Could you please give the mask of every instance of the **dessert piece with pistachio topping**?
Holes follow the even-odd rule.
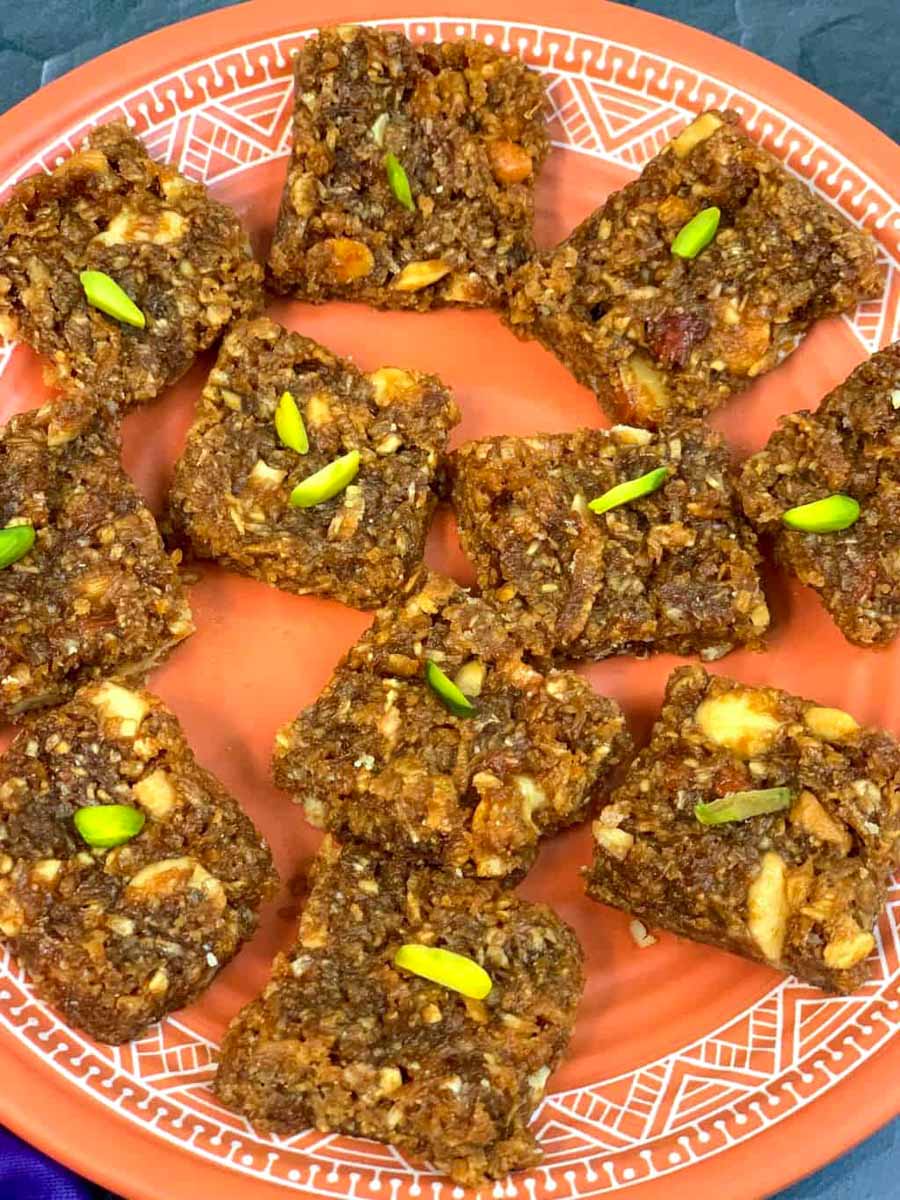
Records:
[[[27,710],[62,702],[87,680],[110,675],[140,678],[194,629],[187,598],[177,570],[177,556],[167,555],[152,515],[120,464],[118,435],[108,423],[84,408],[78,415],[57,403],[13,417],[0,431],[0,719],[15,719]]]
[[[584,679],[568,671],[537,671],[522,660],[514,634],[494,609],[448,579],[424,572],[394,604],[378,613],[374,624],[347,654],[318,700],[277,735],[274,780],[302,805],[311,822],[334,833],[482,877],[521,876],[534,860],[540,839],[584,818],[595,806],[615,767],[628,755],[632,744],[621,711],[614,702],[595,693]]]
[[[38,994],[61,1013],[65,1020],[101,1042],[117,1043],[136,1038],[153,1022],[196,999],[255,929],[258,907],[274,890],[276,881],[268,846],[225,788],[195,760],[176,718],[155,696],[108,681],[85,685],[67,705],[34,718],[0,759],[0,935],[29,976]]]
[[[612,196],[556,248],[539,255],[508,281],[508,322],[515,334],[541,340],[596,397],[612,418],[659,426],[679,414],[704,414],[718,407],[785,358],[818,318],[852,309],[859,301],[879,295],[884,284],[872,237],[852,225],[743,132],[734,111],[702,113],[646,165],[640,177]]]
[[[581,951],[574,932],[546,906],[523,901],[498,884],[467,879],[352,843],[341,848],[328,836],[312,869],[312,889],[301,919],[296,946],[276,958],[269,984],[235,1019],[223,1040],[215,1086],[218,1097],[262,1131],[288,1135],[310,1127],[388,1142],[416,1160],[424,1159],[462,1185],[475,1186],[540,1161],[541,1153],[528,1124],[569,1041],[583,984]]]
[[[532,254],[533,189],[536,175],[549,147],[545,123],[545,90],[540,76],[516,58],[473,40],[413,46],[400,32],[351,26],[326,29],[308,41],[296,56],[292,153],[269,262],[269,282],[278,290],[312,302],[341,297],[385,308],[426,309],[443,304],[488,305],[498,303],[505,279]]]
[[[289,591],[331,596],[359,608],[373,608],[395,594],[422,560],[425,539],[437,498],[436,485],[450,431],[460,418],[454,399],[435,376],[388,366],[367,374],[316,343],[265,318],[239,324],[226,336],[202,397],[182,456],[177,465],[169,501],[173,524],[186,535],[197,555]]]
[[[800,411],[784,416],[764,448],[745,463],[738,484],[745,512],[760,534],[772,538],[776,560],[806,585],[814,589],[848,641],[864,646],[883,644],[895,639],[900,628],[900,342],[895,342],[858,367],[843,383],[827,394],[816,412]]]
[[[817,987],[850,993],[869,977],[868,957],[875,947],[874,927],[886,897],[900,836],[900,744],[887,732],[859,726],[849,713],[770,688],[707,675],[701,667],[682,667],[670,676],[663,707],[648,745],[633,762],[624,781],[594,823],[595,855],[587,890],[594,899],[630,912],[648,924],[769,964]]]
[[[150,401],[188,370],[198,352],[211,345],[234,318],[253,315],[262,305],[262,269],[253,259],[248,239],[235,213],[211,197],[200,183],[185,178],[170,164],[155,162],[123,123],[96,127],[79,150],[50,173],[31,176],[17,185],[0,209],[0,337],[23,340],[47,358],[47,381],[106,404],[122,406]]]
[[[466,444],[451,456],[452,493],[461,539],[486,598],[499,609],[534,655],[572,660],[663,651],[717,659],[738,646],[760,647],[770,619],[758,572],[760,560],[753,531],[740,512],[728,450],[722,438],[696,419],[658,434],[631,426],[528,437],[497,437]]]

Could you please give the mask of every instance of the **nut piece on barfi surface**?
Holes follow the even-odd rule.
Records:
[[[151,400],[188,370],[198,352],[213,344],[232,320],[257,313],[262,304],[262,268],[254,261],[246,233],[233,211],[210,197],[203,186],[179,174],[174,166],[154,161],[124,124],[115,123],[95,128],[81,149],[49,174],[33,175],[17,185],[0,209],[0,337],[22,339],[48,359],[48,379],[53,383],[106,404],[127,405]],[[89,304],[79,277],[82,271],[99,271],[112,279],[144,314],[144,329],[123,323]]]
[[[527,1124],[567,1046],[583,984],[581,951],[574,933],[546,906],[524,902],[497,884],[466,879],[351,843],[340,848],[327,837],[313,867],[311,893],[302,917],[296,947],[277,958],[266,990],[238,1015],[224,1037],[215,1085],[217,1096],[262,1131],[289,1135],[308,1127],[385,1141],[416,1159],[426,1159],[460,1184],[474,1186],[539,1161],[541,1152]],[[402,945],[434,946],[467,957],[488,973],[492,988],[484,999],[473,999],[394,965],[394,956]]]
[[[437,498],[436,485],[450,431],[460,418],[454,399],[434,375],[385,367],[368,374],[309,339],[264,317],[237,326],[226,336],[204,392],[182,457],[177,464],[169,504],[174,525],[185,533],[197,555],[291,592],[328,595],[360,608],[374,608],[397,592],[422,560],[426,535]],[[303,508],[291,506],[292,490],[301,482],[352,451],[360,453],[359,470],[351,484],[330,498]],[[276,430],[275,412],[285,391],[292,397],[308,437],[308,452],[299,453],[282,442]]]
[[[614,702],[594,693],[586,681],[568,671],[538,671],[522,662],[517,644],[495,610],[449,580],[430,573],[414,581],[406,599],[377,613],[374,625],[347,654],[318,700],[277,736],[274,767],[276,783],[304,805],[308,819],[333,833],[481,877],[517,877],[532,864],[540,839],[584,818],[593,808],[615,766],[627,756],[631,744],[622,713]],[[462,716],[449,711],[425,678],[426,663],[432,663],[469,698],[472,711]]]
[[[256,927],[258,906],[275,891],[276,879],[268,846],[224,787],[196,762],[175,716],[156,697],[111,680],[84,685],[65,706],[35,717],[0,759],[0,842],[4,869],[0,879],[0,933],[41,997],[59,1011],[65,1020],[101,1042],[118,1043],[138,1037],[151,1023],[197,999]],[[140,814],[138,833],[114,845],[86,840],[82,819],[122,811]]]
[[[505,613],[535,655],[574,659],[598,659],[614,654],[665,651],[717,659],[737,646],[760,647],[770,619],[758,571],[760,560],[753,531],[740,513],[728,450],[722,438],[698,421],[687,421],[661,435],[631,426],[523,438],[497,437],[467,444],[451,456],[452,498],[457,514],[460,538],[486,597]],[[597,514],[587,506],[613,488],[664,467],[669,473],[661,487]]]
[[[738,484],[745,513],[760,534],[772,537],[776,560],[802,583],[814,589],[848,641],[864,646],[892,642],[900,629],[900,342],[896,342],[856,368],[844,382],[827,395],[816,412],[800,411],[784,416],[764,448],[745,462]],[[785,511],[834,495],[846,495],[859,503],[859,519],[844,530],[819,533],[789,527],[781,520]]]
[[[174,560],[167,555],[153,517],[120,464],[118,435],[100,418],[83,415],[80,432],[60,437],[57,403],[13,417],[0,432],[0,538],[20,524],[33,531],[33,544],[20,558],[0,569],[0,717],[15,718],[27,710],[61,702],[86,680],[107,675],[141,677],[194,629],[190,609]]]
[[[868,957],[875,945],[873,930],[887,895],[900,832],[900,744],[886,732],[860,727],[849,714],[774,689],[708,676],[701,667],[682,667],[670,676],[663,708],[648,745],[632,763],[623,782],[595,823],[595,858],[587,880],[590,897],[632,913],[647,924],[769,964],[815,986],[837,992],[851,992],[869,979]],[[703,823],[694,808],[731,797],[733,808],[719,823]]]
[[[515,333],[542,341],[597,398],[611,417],[644,425],[662,425],[678,415],[702,415],[720,406],[786,357],[818,318],[852,309],[859,301],[880,295],[884,284],[872,237],[853,226],[740,130],[737,113],[708,111],[698,117],[645,166],[641,176],[613,195],[556,248],[536,256],[508,281],[508,322]],[[719,209],[720,217],[711,241],[695,243],[686,257],[672,248],[678,234],[704,210]]]
[[[312,302],[341,297],[385,308],[425,309],[448,304],[483,306],[498,302],[505,279],[531,255],[534,181],[550,145],[545,127],[546,98],[542,78],[518,59],[474,40],[413,46],[400,32],[346,26],[324,30],[308,41],[296,57],[292,153],[269,262],[269,278],[274,289]]]

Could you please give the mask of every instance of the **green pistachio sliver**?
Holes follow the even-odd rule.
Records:
[[[587,507],[596,514],[601,514],[653,492],[661,487],[669,475],[669,468],[664,466],[655,469],[637,478],[620,483],[589,503]]]
[[[789,807],[792,800],[792,791],[787,787],[780,786],[765,789],[741,791],[728,794],[708,803],[699,803],[695,805],[694,812],[698,821],[705,825],[715,825],[744,820],[750,817],[777,812]]]
[[[841,531],[850,527],[858,520],[860,513],[860,505],[853,497],[838,493],[809,503],[791,508],[783,513],[782,522],[790,528],[807,532],[822,533]]]
[[[409,180],[405,170],[397,158],[393,153],[389,152],[384,156],[384,164],[389,184],[394,195],[401,205],[411,211],[415,211],[415,206],[412,196]]]
[[[34,544],[35,534],[34,528],[29,524],[23,524],[6,527],[0,531],[0,569],[4,569],[24,557],[30,550]]]
[[[385,112],[379,115],[371,126],[370,132],[375,145],[381,148],[383,148],[386,129],[389,123],[389,114]]]
[[[492,989],[492,980],[486,971],[473,959],[442,948],[417,944],[404,944],[395,952],[394,965],[469,998],[480,1000],[485,999]]]
[[[88,301],[93,307],[126,324],[143,329],[146,325],[146,319],[144,314],[113,278],[102,272],[94,270],[81,271],[79,278]]]
[[[475,707],[457,684],[452,681],[430,658],[425,665],[425,674],[426,682],[443,705],[454,715],[458,717],[467,717],[473,715],[476,711]]]
[[[290,392],[284,391],[278,403],[275,414],[275,428],[281,442],[287,447],[302,455],[307,453],[309,449],[308,435],[301,414],[294,398]]]
[[[305,508],[314,506],[331,499],[340,493],[351,483],[358,473],[360,464],[360,452],[353,450],[332,462],[296,485],[290,495],[290,504],[295,507]]]
[[[99,848],[111,848],[122,844],[130,840],[140,832],[144,825],[146,818],[144,812],[126,805],[113,804],[80,808],[74,815],[74,823],[79,834],[88,845]]]
[[[719,225],[721,214],[719,207],[712,206],[701,210],[681,228],[671,245],[671,252],[680,258],[693,259],[713,240]]]

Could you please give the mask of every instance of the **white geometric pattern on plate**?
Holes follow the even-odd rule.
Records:
[[[546,1158],[536,1171],[483,1190],[484,1194],[519,1196],[559,1189],[567,1199],[615,1191],[683,1169],[733,1146],[804,1107],[865,1061],[900,1030],[900,887],[895,885],[879,929],[873,980],[854,997],[826,997],[788,979],[717,1030],[631,1072],[546,1098],[536,1120]],[[665,142],[687,114],[707,106],[734,107],[768,147],[854,221],[874,230],[889,274],[885,297],[862,307],[849,322],[869,354],[900,335],[900,211],[887,194],[842,155],[792,120],[740,90],[671,60],[615,42],[567,31],[488,20],[412,18],[377,23],[403,29],[416,39],[471,36],[515,50],[550,76],[554,144],[565,150],[609,160],[634,171]],[[320,1196],[391,1200],[423,1194],[423,1176],[387,1146],[309,1131],[289,1139],[259,1137],[244,1121],[218,1107],[207,1088],[217,1047],[174,1018],[138,1042],[124,1047],[98,1047],[64,1025],[34,996],[7,954],[0,955],[0,1025],[75,1085],[124,1117],[185,1150],[253,1176]],[[191,64],[121,98],[62,135],[0,185],[0,194],[27,173],[52,167],[98,121],[126,117],[155,153],[176,159],[187,174],[212,183],[287,152],[290,96],[289,56],[310,33],[301,31],[276,39],[264,40]],[[431,1200],[462,1195],[461,1190],[428,1175]],[[0,376],[14,348],[0,344]]]

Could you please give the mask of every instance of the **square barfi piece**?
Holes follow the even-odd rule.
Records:
[[[861,300],[879,295],[884,284],[871,237],[848,222],[741,131],[735,112],[704,112],[647,164],[640,177],[612,196],[555,249],[537,256],[508,282],[508,323],[519,336],[540,339],[597,398],[612,418],[659,426],[677,415],[704,414],[716,408],[782,361],[818,318],[852,309]],[[673,247],[676,237],[702,210],[720,210],[718,229],[704,249],[694,227]]]
[[[771,537],[777,561],[806,585],[814,588],[847,640],[865,646],[894,640],[900,628],[900,341],[866,361],[824,399],[816,412],[801,411],[784,416],[763,450],[746,461],[738,484],[745,512],[760,534]],[[859,504],[859,518],[847,528],[821,532],[789,527],[782,519],[788,510],[835,495],[849,496]]]
[[[594,824],[596,851],[587,891],[594,899],[627,910],[651,925],[761,961],[826,990],[849,993],[868,979],[867,957],[876,944],[872,931],[884,903],[900,837],[900,746],[889,733],[860,727],[849,714],[767,687],[751,687],[726,678],[708,676],[701,667],[683,667],[670,677],[662,710],[648,746],[636,757],[625,779]],[[695,806],[717,805],[711,812]]]
[[[540,839],[589,815],[616,765],[628,755],[632,744],[620,709],[571,672],[552,670],[542,673],[523,663],[510,632],[488,605],[445,578],[431,574],[416,581],[407,597],[377,614],[374,625],[346,655],[319,699],[277,735],[274,766],[275,782],[303,805],[308,819],[341,837],[354,838],[392,852],[406,852],[447,868],[486,877],[519,876],[532,864]],[[448,709],[425,678],[430,663],[458,686],[472,708],[460,715]]]
[[[106,681],[85,685],[67,705],[34,718],[0,759],[0,933],[41,997],[59,1011],[65,1020],[101,1042],[117,1043],[136,1038],[153,1022],[196,999],[255,929],[259,904],[273,893],[276,881],[267,844],[222,785],[196,762],[175,716],[155,696]],[[115,845],[110,821],[127,840]],[[123,822],[137,812],[139,819],[126,826]]]
[[[248,239],[235,213],[209,196],[203,185],[183,177],[172,165],[154,161],[123,123],[95,128],[81,149],[50,173],[31,176],[16,186],[0,210],[0,336],[22,339],[49,360],[46,373],[51,384],[84,392],[93,399],[121,406],[150,401],[188,370],[198,352],[210,346],[234,318],[255,314],[262,306],[262,268],[253,259]],[[79,276],[86,270],[108,275],[144,313],[144,328],[119,321],[89,304]]]
[[[628,426],[531,437],[496,437],[465,445],[451,457],[452,491],[461,541],[486,597],[500,608],[533,654],[574,660],[663,651],[716,659],[738,646],[758,647],[770,621],[758,571],[760,560],[753,531],[740,513],[728,450],[722,438],[699,421],[689,421],[663,435]],[[662,468],[669,472],[662,485],[597,515],[587,504]]]
[[[7,527],[23,526],[31,544],[0,570],[0,718],[11,719],[29,709],[59,703],[90,679],[108,675],[141,677],[175,645],[193,632],[190,607],[176,567],[177,557],[167,555],[152,515],[120,464],[118,434],[97,415],[79,428],[59,425],[60,406],[50,405],[14,417],[0,432],[0,548],[15,537]]]
[[[218,1097],[260,1129],[288,1135],[310,1127],[384,1141],[415,1158],[426,1160],[461,1184],[474,1186],[540,1160],[540,1150],[527,1124],[567,1046],[583,984],[581,950],[574,932],[547,907],[523,901],[496,883],[470,880],[352,843],[341,848],[329,837],[323,844],[312,870],[312,885],[294,949],[277,957],[267,989],[238,1015],[224,1037],[215,1085]],[[410,946],[463,956],[488,975],[489,992],[478,1000],[394,964],[398,949]]]
[[[487,305],[499,302],[504,279],[532,253],[533,181],[550,145],[545,127],[546,98],[542,78],[516,58],[477,42],[462,41],[414,46],[399,32],[345,26],[324,30],[301,48],[294,65],[295,95],[292,153],[269,262],[270,281],[276,289],[310,302],[342,297],[386,308],[427,309],[442,304]]]
[[[196,555],[289,591],[330,596],[365,610],[387,601],[421,562],[449,433],[461,416],[449,392],[434,376],[387,366],[368,374],[300,334],[287,331],[266,317],[239,325],[226,336],[198,408],[183,454],[176,467],[169,505],[173,523],[186,534]],[[294,486],[354,451],[359,455],[358,473],[342,491],[305,508],[290,504]],[[308,450],[300,453],[286,445],[276,431],[275,414],[285,391],[292,397],[308,437]]]

